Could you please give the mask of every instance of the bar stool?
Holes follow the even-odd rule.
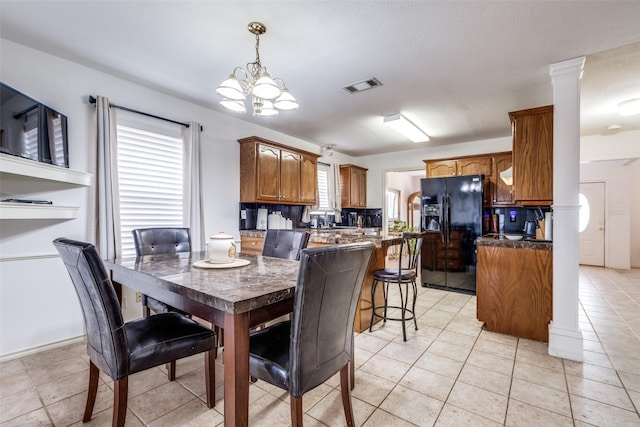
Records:
[[[417,233],[403,232],[401,238],[401,242],[398,260],[398,268],[387,268],[374,271],[373,276],[374,278],[371,290],[372,313],[369,330],[371,332],[376,317],[381,318],[385,324],[387,320],[402,321],[403,339],[406,342],[406,329],[405,322],[413,319],[415,330],[418,330],[415,314],[415,307],[417,295],[417,271],[419,263],[419,257],[424,237],[424,233]],[[400,296],[400,305],[389,305],[389,284],[397,284]],[[380,307],[376,307],[375,302],[375,294],[378,283],[382,283],[382,287],[384,300],[384,305]],[[401,317],[392,317],[388,315],[388,309],[395,309],[400,310]],[[409,293],[411,287],[413,294],[413,300],[411,308],[408,309]],[[403,259],[407,260],[406,267],[403,267]]]

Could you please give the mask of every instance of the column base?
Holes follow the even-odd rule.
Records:
[[[580,330],[571,330],[554,327],[553,322],[549,326],[549,340],[548,351],[549,355],[563,358],[579,362],[583,362],[583,337]]]

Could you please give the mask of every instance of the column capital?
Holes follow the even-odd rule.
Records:
[[[582,73],[586,57],[580,57],[555,63],[551,64],[549,74],[552,78],[565,76],[579,74],[579,80],[582,76]]]

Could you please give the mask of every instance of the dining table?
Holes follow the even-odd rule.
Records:
[[[206,252],[176,253],[103,260],[117,293],[122,296],[122,285],[152,297],[207,321],[224,329],[224,416],[225,426],[248,426],[249,376],[249,336],[251,328],[292,312],[299,265],[298,261],[262,256],[239,254],[232,265],[217,265],[209,263]]]

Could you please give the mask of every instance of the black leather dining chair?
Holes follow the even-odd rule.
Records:
[[[355,314],[361,290],[375,245],[370,242],[348,244],[302,249],[294,300],[292,319],[265,328],[252,334],[250,338],[250,374],[259,380],[265,381],[289,392],[293,426],[302,426],[302,396],[319,385],[340,371],[341,392],[347,425],[354,425],[349,382],[349,364],[353,362],[353,337]]]
[[[177,313],[164,313],[138,319],[125,323],[121,313],[121,307],[112,283],[94,245],[58,237],[53,243],[62,259],[74,285],[82,310],[86,330],[87,350],[90,360],[88,395],[82,422],[88,422],[91,418],[96,397],[100,370],[114,380],[114,397],[113,426],[124,426],[126,416],[129,375],[178,359],[205,352],[205,369],[207,404],[210,409],[215,405],[215,386],[214,351],[216,344],[215,333],[191,319]]]
[[[159,254],[172,254],[191,251],[191,241],[189,228],[142,228],[132,230],[136,255],[139,256]],[[143,294],[141,300],[143,311],[143,316],[146,317],[150,315],[152,310],[155,313],[178,312],[183,314],[187,314],[163,302]]]
[[[310,233],[306,231],[271,229],[270,229],[265,233],[262,255],[293,260],[300,260],[300,250],[307,248],[310,236]]]
[[[417,321],[415,315],[415,307],[417,296],[417,287],[416,283],[419,260],[424,234],[420,233],[403,232],[398,259],[398,268],[387,268],[374,271],[371,291],[372,313],[369,330],[371,332],[376,317],[381,318],[383,322],[394,320],[402,322],[403,340],[407,341],[405,321],[413,320],[416,331],[418,330]],[[399,289],[400,305],[389,305],[389,284],[397,284]],[[380,282],[382,285],[384,303],[382,307],[376,307],[375,302],[376,287]],[[388,309],[395,309],[400,311],[400,317],[391,317],[388,313]],[[408,309],[409,292],[411,288],[413,296],[412,306]],[[406,260],[407,265],[403,266]],[[406,287],[405,292],[402,291]]]

